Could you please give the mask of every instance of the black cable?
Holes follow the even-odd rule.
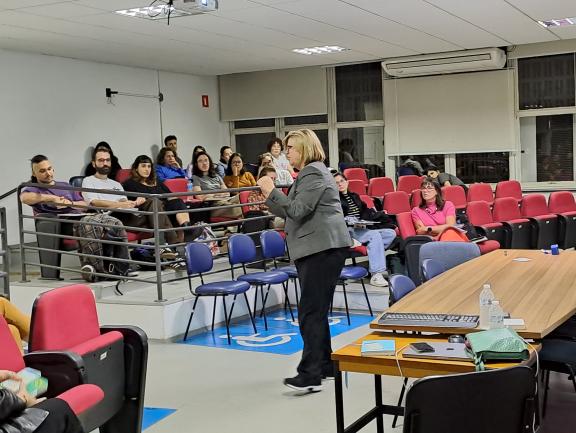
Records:
[[[170,18],[173,6],[173,0],[168,0],[168,7],[167,22],[168,27],[170,23]]]

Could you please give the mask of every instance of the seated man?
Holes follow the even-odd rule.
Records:
[[[74,214],[79,214],[84,211],[78,207],[87,206],[79,192],[68,190],[58,189],[58,185],[69,186],[67,182],[58,182],[54,180],[54,167],[45,155],[36,155],[30,160],[32,172],[31,181],[42,185],[42,187],[26,187],[21,191],[20,199],[22,203],[32,206],[35,215],[42,214],[41,217],[57,217],[65,214],[67,218],[74,218]],[[55,220],[56,221],[36,221],[36,232],[44,233],[73,235],[72,225],[64,222]],[[61,249],[61,238],[37,235],[38,247],[47,249],[56,250]],[[60,254],[49,251],[39,251],[40,263],[53,266],[60,266]],[[42,278],[59,279],[59,269],[41,267]]]
[[[442,172],[434,165],[430,165],[426,170],[428,177],[434,179],[434,181],[438,183],[441,187],[446,186],[455,185],[460,186],[464,188],[465,192],[467,192],[467,187],[462,180],[457,177],[453,175],[448,173]]]
[[[385,251],[391,244],[396,237],[395,227],[390,218],[385,214],[368,208],[356,193],[348,191],[348,179],[342,174],[338,172],[334,174],[335,181],[339,191],[342,208],[345,217],[354,217],[361,220],[378,222],[378,228],[372,229],[368,226],[365,228],[355,227],[349,229],[352,238],[362,244],[366,243],[369,263],[369,269],[372,276],[369,284],[375,286],[385,287],[389,284],[384,277],[383,273],[387,271]]]

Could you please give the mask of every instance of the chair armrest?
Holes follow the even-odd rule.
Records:
[[[146,379],[148,351],[148,342],[146,333],[140,327],[125,325],[120,326],[112,325],[100,326],[100,330],[102,334],[113,331],[122,333],[124,341],[125,382],[125,396],[129,398],[138,398],[143,399]]]
[[[81,384],[86,383],[86,373],[83,359],[76,353],[64,351],[38,351],[24,355],[24,361],[27,366],[41,371],[43,377],[48,378],[48,389],[46,395],[48,398],[55,397],[69,389]]]

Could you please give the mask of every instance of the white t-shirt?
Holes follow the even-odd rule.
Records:
[[[277,157],[279,158],[274,158],[276,157],[272,156],[272,162],[273,166],[277,169],[289,170],[290,164],[287,158],[284,153],[282,153]]]
[[[89,176],[83,179],[82,184],[82,188],[90,188],[103,190],[124,191],[122,185],[116,181],[108,178],[104,180],[97,178],[94,176]],[[90,192],[83,192],[82,194],[86,202],[89,204],[94,200],[120,201],[127,200],[127,196],[123,195],[108,194],[105,192],[100,193]]]

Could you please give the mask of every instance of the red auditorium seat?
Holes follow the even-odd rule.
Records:
[[[470,185],[469,186],[467,197],[467,202],[479,201],[483,201],[487,202],[491,207],[494,202],[494,195],[492,191],[491,185],[486,183],[475,183]]]
[[[542,194],[528,194],[523,197],[521,204],[521,212],[522,216],[530,218],[532,225],[532,247],[539,249],[545,248],[549,249],[551,245],[558,243],[558,216],[550,212],[547,205],[545,196]]]
[[[350,181],[351,180],[361,180],[366,188],[367,188],[369,184],[368,177],[366,172],[367,171],[362,168],[348,168],[343,171],[344,176]]]
[[[165,179],[164,183],[168,189],[172,192],[187,192],[188,184],[188,180],[184,178],[175,178],[173,179]]]
[[[454,205],[457,211],[462,212],[466,210],[467,205],[466,194],[465,190],[461,186],[455,185],[451,185],[442,187],[442,191],[443,197],[446,201],[451,201]]]
[[[101,388],[95,385],[82,383],[85,378],[85,374],[83,361],[73,354],[65,352],[56,352],[46,353],[38,352],[30,353],[23,357],[9,329],[4,317],[0,315],[0,365],[0,369],[17,372],[28,366],[41,371],[43,377],[47,378],[49,387],[44,396],[48,398],[58,398],[66,401],[79,420],[85,432],[95,430],[108,419],[102,411],[101,404],[104,397],[104,393]]]
[[[503,223],[506,229],[507,237],[505,244],[510,248],[517,249],[527,249],[531,248],[531,228],[530,221],[521,215],[516,199],[512,197],[506,197],[502,198],[496,198],[494,202],[493,215],[494,221]]]
[[[250,211],[248,198],[251,192],[252,191],[242,191],[240,192],[239,193],[239,200],[241,204],[247,204],[244,206],[242,206],[242,212],[244,216]]]
[[[131,169],[120,169],[116,174],[115,180],[120,183],[122,183],[129,179],[131,176]]]
[[[409,196],[406,192],[402,191],[395,191],[389,193],[384,196],[383,209],[390,215],[396,215],[403,212],[410,212],[411,208]]]
[[[573,193],[568,191],[557,191],[551,193],[549,197],[548,206],[550,212],[559,216],[559,229],[558,234],[559,246],[564,249],[569,248],[576,247],[576,204]]]
[[[368,194],[369,196],[378,198],[382,200],[385,194],[394,191],[394,185],[392,179],[388,177],[378,177],[369,179]]]
[[[522,200],[522,191],[521,186],[519,181],[513,180],[509,180],[507,181],[502,181],[497,183],[495,193],[495,198],[514,197],[518,203]]]
[[[509,248],[506,244],[507,237],[504,226],[502,223],[494,221],[489,204],[485,201],[474,201],[467,204],[467,215],[471,224],[476,227],[478,233],[485,236],[490,240],[497,240],[503,248]]]
[[[360,199],[364,202],[369,209],[375,209],[375,206],[373,198],[368,195],[360,195]]]
[[[416,190],[414,190],[410,195],[410,203],[412,208],[417,207],[419,207],[422,202],[422,198],[420,189]]]
[[[348,190],[357,194],[361,195],[365,195],[366,193],[366,187],[362,180],[353,179],[352,180],[348,180]]]
[[[147,361],[147,337],[141,329],[133,326],[99,326],[94,296],[90,288],[81,284],[56,288],[38,296],[33,305],[29,345],[30,351],[65,351],[72,354],[83,363],[85,374],[84,382],[99,386],[104,392],[104,398],[99,407],[105,422],[103,431],[114,432],[139,433],[141,428]]]
[[[398,178],[396,191],[403,191],[407,193],[407,194],[411,194],[413,190],[420,188],[422,181],[422,177],[415,175],[406,175]]]

